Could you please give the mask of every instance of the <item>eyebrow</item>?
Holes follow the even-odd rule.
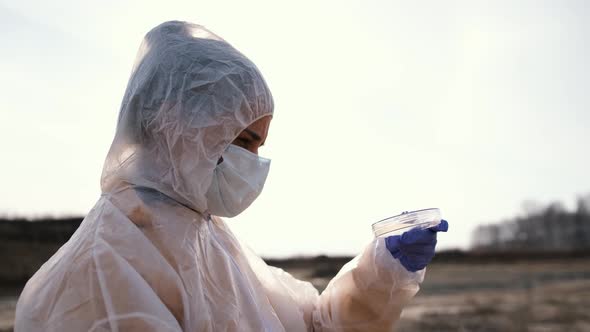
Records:
[[[243,130],[248,133],[252,138],[258,141],[260,141],[262,140],[260,136],[255,132],[247,128]]]

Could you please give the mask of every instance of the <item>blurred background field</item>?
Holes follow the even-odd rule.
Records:
[[[460,252],[442,252],[428,268],[424,282],[419,293],[404,311],[397,330],[402,331],[590,331],[590,313],[587,309],[590,304],[590,253],[534,254],[468,254]],[[284,267],[298,277],[309,280],[320,290],[324,288],[333,274],[347,258],[321,257],[297,262],[271,262]]]

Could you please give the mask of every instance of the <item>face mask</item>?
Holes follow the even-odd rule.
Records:
[[[270,159],[263,158],[245,149],[239,147],[231,143],[222,155],[223,161],[216,166],[211,185],[206,194],[208,205],[209,213],[217,216],[228,217],[234,217],[249,207],[262,191],[269,169],[270,163]]]

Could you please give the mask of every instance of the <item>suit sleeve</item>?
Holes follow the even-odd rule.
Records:
[[[423,280],[424,270],[413,273],[405,270],[398,260],[394,259],[386,248],[383,237],[374,240],[367,246],[363,253],[345,265],[329,284],[325,291],[319,296],[313,313],[312,322],[314,331],[391,331],[401,315],[402,310],[419,290],[419,283]]]

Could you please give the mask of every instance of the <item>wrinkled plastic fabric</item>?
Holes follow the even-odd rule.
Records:
[[[28,282],[17,303],[15,331],[390,331],[403,307],[418,290],[423,274],[407,272],[388,252],[383,239],[374,239],[359,256],[344,266],[320,296],[310,283],[297,280],[283,270],[269,266],[238,241],[220,218],[208,215],[205,197],[218,157],[240,132],[255,120],[273,113],[272,97],[258,69],[245,57],[220,38],[200,26],[181,22],[167,22],[150,31],[142,44],[121,108],[116,134],[105,163],[101,182],[103,194],[72,237]]]

